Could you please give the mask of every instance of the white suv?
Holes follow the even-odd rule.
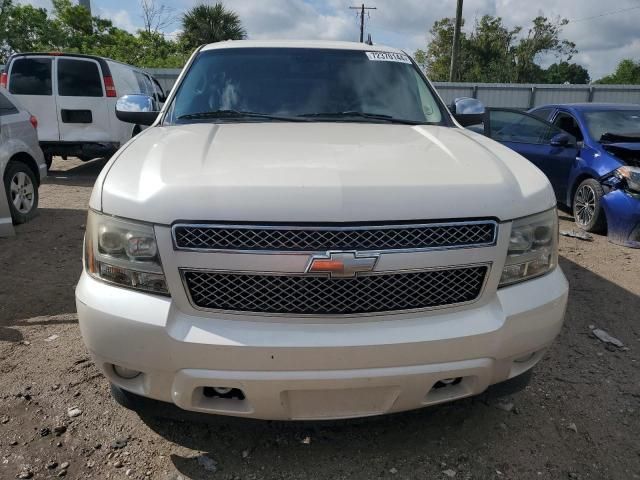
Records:
[[[119,118],[153,125],[124,146],[104,168],[91,197],[85,244],[84,271],[75,292],[82,335],[92,355],[121,398],[152,397],[194,411],[268,419],[318,419],[355,417],[407,410],[470,396],[531,370],[561,329],[569,287],[557,263],[557,219],[554,194],[547,179],[537,168],[508,148],[463,128],[456,122],[414,62],[402,50],[354,43],[234,41],[204,46],[193,54],[161,112],[154,112],[152,98],[131,95],[118,102]],[[458,101],[454,114],[462,123],[480,112],[476,100]]]

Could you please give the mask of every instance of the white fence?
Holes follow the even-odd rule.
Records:
[[[566,85],[544,84],[511,84],[434,82],[434,85],[446,103],[450,104],[455,98],[464,96],[478,98],[487,106],[494,107],[527,109],[535,106],[552,103],[600,102],[619,103],[635,103],[640,104],[640,85]],[[168,92],[180,73],[180,69],[147,69],[161,84]]]

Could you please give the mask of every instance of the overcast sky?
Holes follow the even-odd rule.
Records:
[[[588,68],[592,78],[596,79],[613,71],[620,60],[626,58],[640,59],[640,0],[465,0],[463,14],[469,28],[475,19],[485,14],[501,16],[508,26],[529,26],[534,17],[541,15],[553,18],[560,16],[571,21],[563,31],[564,37],[576,43],[579,53],[573,60]],[[346,0],[225,0],[223,4],[239,13],[251,39],[280,38],[358,40],[359,22],[355,11],[347,7],[360,3]],[[374,41],[405,49],[412,53],[418,48],[425,48],[428,38],[428,31],[434,21],[443,17],[455,15],[456,0],[367,0],[367,5],[376,7],[367,19],[366,32],[371,34]],[[133,31],[141,26],[139,0],[91,0],[94,13],[110,18],[117,26]],[[156,0],[174,8],[177,15],[202,0]],[[49,8],[49,0],[22,0]],[[551,64],[554,58],[544,58],[540,63]],[[169,31],[180,29],[177,22]]]

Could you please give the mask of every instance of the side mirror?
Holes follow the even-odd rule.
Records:
[[[116,103],[116,117],[120,120],[129,123],[144,125],[149,125],[153,124],[158,115],[159,111],[155,99],[149,96],[141,94],[129,94],[119,98]]]
[[[550,141],[550,145],[556,147],[563,147],[561,148],[567,147],[573,144],[571,138],[568,134],[564,133],[559,133],[552,137]]]
[[[468,97],[455,98],[453,105],[450,108],[455,119],[463,126],[467,126],[482,123],[485,112],[485,107],[482,102],[476,99]]]

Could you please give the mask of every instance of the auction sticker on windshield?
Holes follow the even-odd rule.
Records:
[[[366,52],[368,59],[374,61],[383,61],[398,62],[410,64],[411,62],[409,58],[406,54],[393,52],[375,51],[377,52]]]

